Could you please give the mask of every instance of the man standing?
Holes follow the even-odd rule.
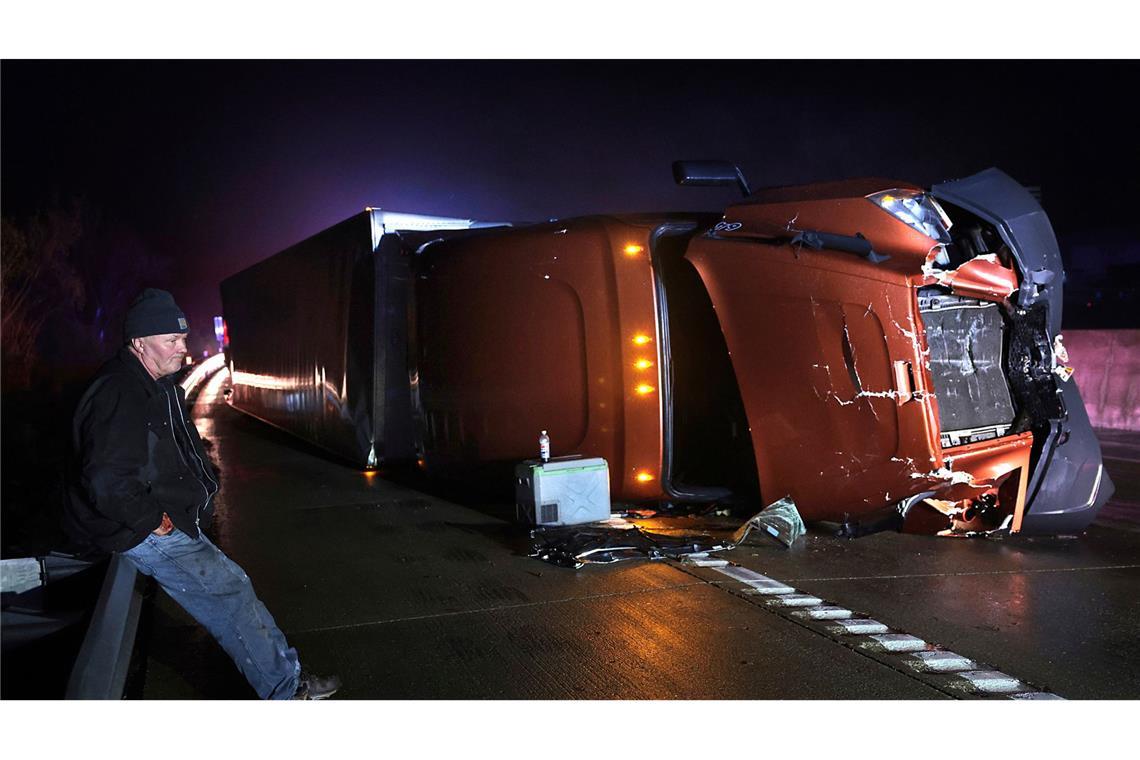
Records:
[[[247,575],[208,539],[202,529],[211,520],[218,480],[196,430],[184,413],[184,391],[172,378],[184,363],[188,326],[185,316],[167,291],[147,289],[130,305],[125,322],[126,346],[100,369],[78,404],[72,429],[78,469],[70,489],[64,524],[73,537],[107,551],[120,553],[142,573],[154,578],[163,589],[215,637],[262,699],[324,699],[336,691],[340,684],[338,677],[313,677],[300,669],[298,656],[255,593]]]

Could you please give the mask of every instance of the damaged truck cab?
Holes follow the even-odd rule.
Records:
[[[428,473],[453,477],[509,472],[515,462],[534,456],[538,432],[548,430],[556,453],[606,458],[614,500],[626,502],[734,502],[749,509],[790,495],[805,520],[840,522],[851,536],[887,525],[921,532],[1074,532],[1088,525],[1112,492],[1060,338],[1062,267],[1051,225],[1031,194],[996,169],[927,190],[892,180],[861,180],[750,192],[736,167],[730,178],[747,196],[718,215],[694,213],[583,217],[537,224],[511,225],[396,214],[373,208],[223,282],[234,406],[371,468],[390,460],[415,459]],[[282,333],[279,314],[292,298],[297,333]],[[681,184],[715,184],[715,171],[688,175],[674,170]]]
[[[706,285],[728,345],[752,433],[759,481],[767,497],[792,496],[806,520],[841,521],[857,534],[859,522],[894,515],[910,529],[950,534],[988,531],[1067,532],[1084,528],[1112,492],[1059,336],[1061,264],[1051,226],[1033,197],[1007,176],[993,169],[968,179],[936,186],[930,191],[890,180],[866,180],[763,191],[726,210],[723,220],[692,243],[687,254]]]

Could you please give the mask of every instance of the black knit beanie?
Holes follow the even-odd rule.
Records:
[[[188,332],[188,324],[185,315],[177,305],[169,292],[159,289],[147,288],[133,301],[126,314],[124,329],[126,339],[156,335]]]

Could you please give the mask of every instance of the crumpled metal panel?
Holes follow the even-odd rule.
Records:
[[[931,191],[936,197],[962,207],[995,225],[1021,269],[1022,285],[1016,297],[1018,307],[1026,309],[1040,302],[1047,303],[1048,341],[1054,341],[1062,324],[1062,288],[1064,276],[1061,256],[1053,230],[1045,212],[1029,192],[1009,176],[994,167],[967,178],[935,185]],[[1103,466],[1101,452],[1074,378],[1059,385],[1068,417],[1057,422],[1048,435],[1028,486],[1029,498],[1023,528],[1025,533],[1078,531],[1088,526],[1115,489]]]
[[[921,241],[910,257],[912,275],[832,250],[815,251],[749,240],[726,240],[717,235],[693,239],[687,254],[706,286],[730,352],[752,436],[762,495],[791,495],[805,520],[843,520],[847,515],[874,512],[920,489],[913,475],[941,469],[937,411],[924,369],[926,349],[912,280],[925,258],[928,245]],[[867,201],[860,199],[870,217],[886,216]],[[914,231],[899,223],[905,240]]]
[[[1022,282],[1017,303],[1024,309],[1043,299],[1049,302],[1049,331],[1052,336],[1060,330],[1062,313],[1063,263],[1054,232],[1045,212],[1033,196],[1010,176],[995,168],[990,168],[969,177],[934,185],[931,189],[932,196],[959,206],[994,224],[1002,238],[1011,249],[1022,273]]]

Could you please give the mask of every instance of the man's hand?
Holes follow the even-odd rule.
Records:
[[[171,520],[167,514],[163,512],[162,520],[159,527],[153,531],[153,534],[160,536],[165,536],[172,532],[174,526]]]

